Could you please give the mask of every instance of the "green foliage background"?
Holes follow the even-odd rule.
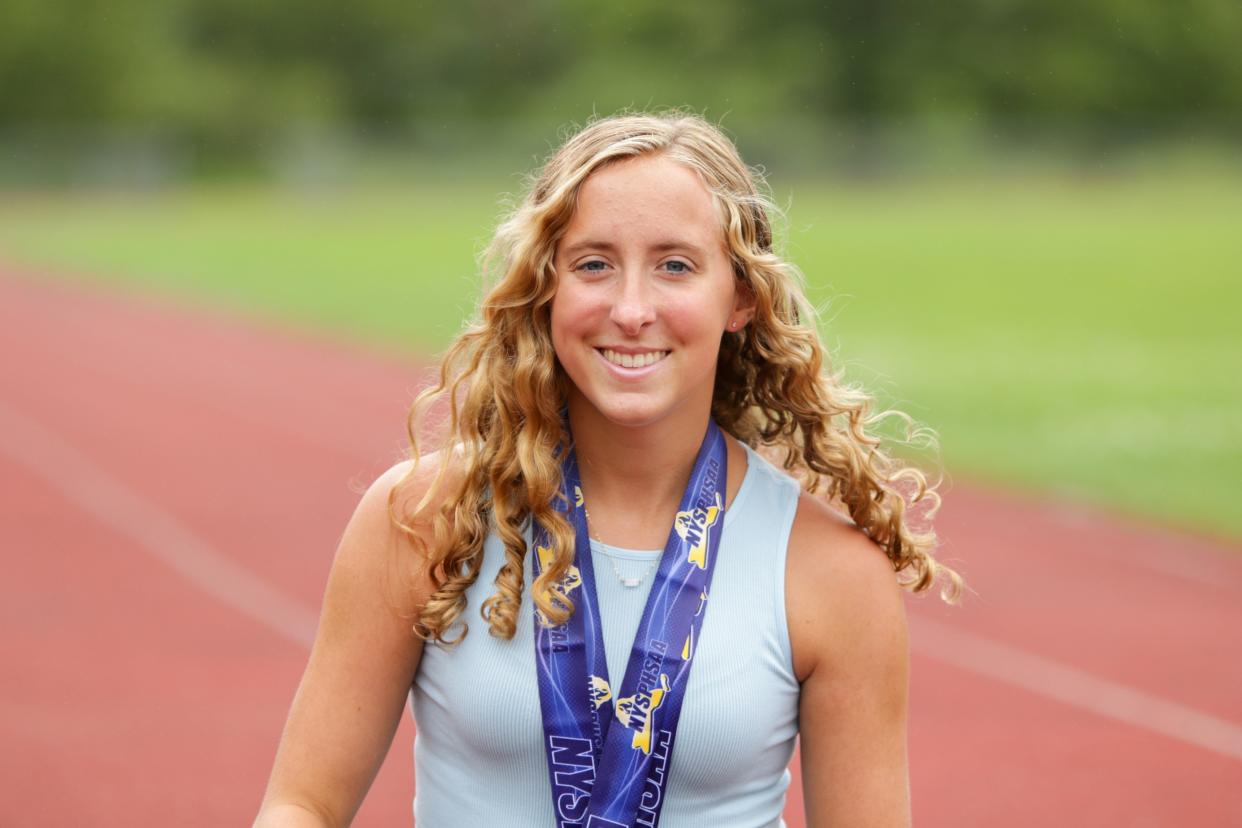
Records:
[[[369,140],[442,151],[471,138],[495,147],[497,131],[546,141],[548,125],[582,120],[595,111],[687,104],[729,124],[755,154],[770,162],[787,154],[792,139],[833,150],[853,164],[875,160],[877,128],[930,141],[950,136],[1022,142],[1052,136],[1084,150],[1172,134],[1237,140],[1242,133],[1242,7],[1234,0],[951,0],[935,3],[896,0],[721,2],[710,0],[608,2],[469,0],[453,4],[362,0],[5,0],[0,31],[0,144],[21,147],[23,164],[41,158],[45,176],[86,144],[159,148],[179,172],[200,175],[259,160],[305,140]]]

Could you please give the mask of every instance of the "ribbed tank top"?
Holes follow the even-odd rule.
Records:
[[[787,769],[797,736],[799,686],[794,674],[784,605],[786,548],[800,490],[795,480],[746,447],[749,467],[727,513],[710,596],[669,766],[669,780],[660,828],[784,828],[781,818],[790,777]],[[494,590],[493,580],[504,559],[503,543],[495,533],[486,539],[480,577],[467,592],[470,633],[456,649],[426,644],[410,695],[416,726],[414,816],[419,828],[498,826],[553,828],[555,821],[548,779],[535,666],[530,592],[525,592],[513,640],[491,637],[477,609]],[[624,671],[654,574],[647,571],[662,552],[626,550],[591,541],[608,670],[615,686]],[[639,587],[624,587],[613,567],[625,578],[646,575]],[[532,580],[527,555],[526,586]]]

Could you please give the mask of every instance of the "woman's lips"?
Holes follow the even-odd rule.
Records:
[[[629,350],[625,351],[606,347],[595,349],[611,364],[625,368],[643,368],[657,363],[662,360],[668,355],[669,351],[660,349],[651,349],[639,351]]]
[[[601,360],[615,376],[635,379],[644,377],[656,371],[665,360],[671,351],[652,349],[653,350],[624,352],[606,348],[596,348],[595,351]],[[630,366],[624,363],[631,362]]]

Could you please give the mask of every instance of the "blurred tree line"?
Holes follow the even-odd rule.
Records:
[[[0,0],[0,142],[112,141],[178,147],[194,158],[254,158],[309,133],[398,140],[414,146],[453,146],[467,124],[482,136],[529,123],[547,141],[549,127],[626,107],[688,105],[744,134],[775,137],[795,125],[858,130],[895,125],[914,134],[1056,131],[1086,143],[1204,132],[1235,142],[1242,133],[1242,7],[1240,0],[922,0],[868,0],[733,2],[702,0],[585,3],[568,0],[462,0],[454,4],[365,0]]]

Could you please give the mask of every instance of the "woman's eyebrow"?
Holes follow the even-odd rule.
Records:
[[[701,257],[705,255],[703,249],[694,243],[684,240],[668,239],[659,241],[651,245],[649,249],[656,252],[664,252],[672,250],[683,250],[695,256]],[[613,253],[617,252],[617,246],[610,242],[601,240],[585,240],[566,246],[562,251],[563,255],[570,256],[589,250],[598,250]]]

